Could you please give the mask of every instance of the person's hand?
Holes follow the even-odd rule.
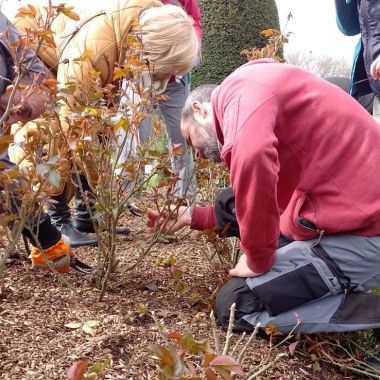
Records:
[[[372,63],[370,67],[370,71],[371,75],[375,80],[379,80],[380,78],[380,56],[378,56]]]
[[[253,271],[248,267],[246,254],[242,254],[237,264],[234,268],[229,271],[229,275],[231,276],[238,277],[255,277],[260,275],[260,273],[257,273]]]
[[[187,226],[191,226],[191,214],[189,206],[182,206],[175,209],[168,214],[162,213],[152,209],[147,209],[147,219],[146,223],[148,227],[153,228],[157,228],[163,233],[168,234],[173,233]]]
[[[10,96],[14,91],[13,98],[13,104],[11,112],[10,112],[6,121],[10,125],[20,121],[21,122],[27,122],[32,120],[36,118],[42,114],[45,109],[48,98],[47,94],[43,92],[36,92],[30,95],[27,99],[23,99],[21,94],[18,89],[14,90],[13,86],[8,86],[5,93],[0,97],[0,112],[4,113],[7,109]]]

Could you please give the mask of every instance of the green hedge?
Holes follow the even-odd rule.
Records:
[[[263,29],[273,28],[280,29],[278,15],[278,13],[275,0],[198,0],[202,13],[203,34],[202,51],[202,64],[193,70],[192,77],[192,88],[201,84],[210,83],[218,84],[235,69],[245,62],[245,58],[240,56],[240,51],[245,48],[258,47],[263,47],[266,43],[266,39],[259,34]]]

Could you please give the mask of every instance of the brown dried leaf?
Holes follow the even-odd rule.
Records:
[[[68,379],[71,380],[83,380],[84,375],[88,367],[88,361],[86,360],[78,360],[72,364],[67,373]]]
[[[299,343],[299,341],[295,341],[297,342],[294,342],[289,345],[289,349],[290,355],[292,355],[293,356],[297,347]]]

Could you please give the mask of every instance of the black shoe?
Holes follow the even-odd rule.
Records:
[[[75,218],[74,216],[72,223],[76,230],[83,233],[95,233],[95,231],[93,223],[91,219],[84,219]],[[122,226],[117,226],[116,229],[116,233],[122,235],[127,235],[130,233],[130,229],[128,227]]]
[[[70,246],[74,248],[82,246],[95,246],[98,244],[98,240],[95,238],[86,236],[86,235],[79,231],[70,223],[65,223],[61,225],[57,225],[57,227],[65,238],[68,238]]]

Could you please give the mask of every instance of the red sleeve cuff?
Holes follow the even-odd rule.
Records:
[[[251,256],[247,255],[247,264],[249,268],[250,269],[256,273],[261,274],[263,274],[269,271],[273,265],[275,260],[275,256],[276,255],[272,254],[264,258],[258,258],[260,259],[249,257]]]
[[[204,230],[210,228],[216,227],[217,223],[215,214],[213,206],[199,207],[201,206],[194,206],[192,210],[192,215],[190,228],[196,230]]]

